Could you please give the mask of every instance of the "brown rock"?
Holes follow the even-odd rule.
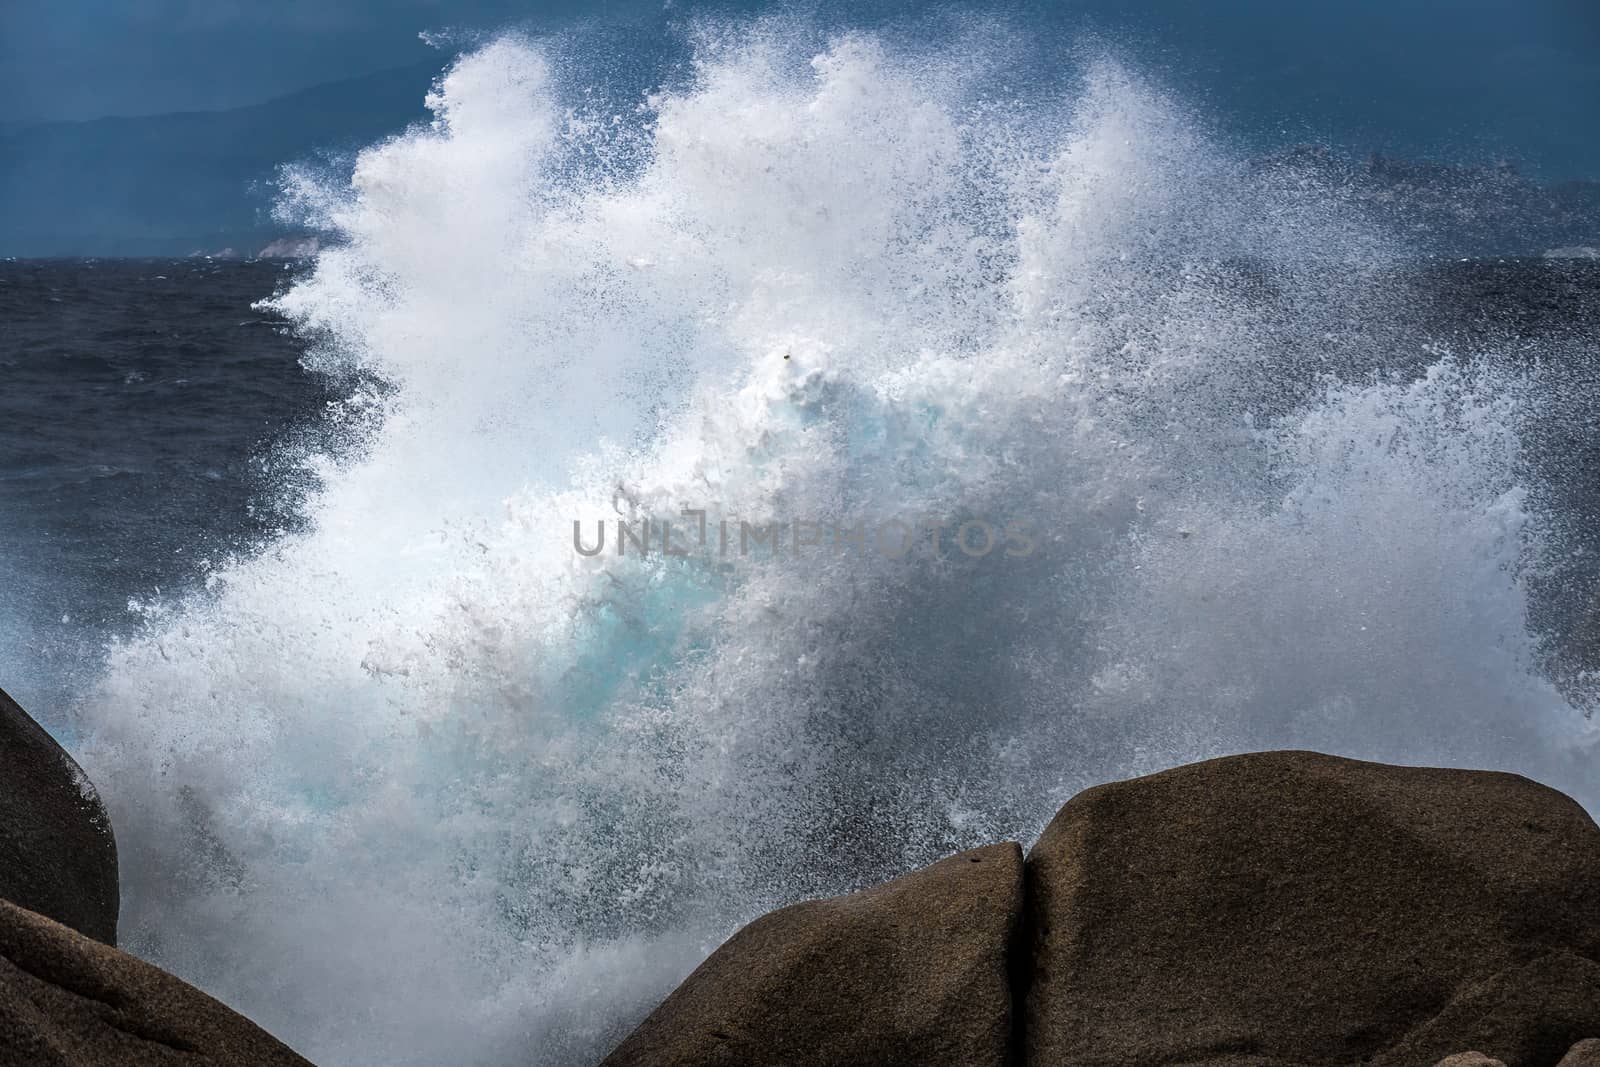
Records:
[[[103,805],[81,769],[55,741],[4,692],[0,691],[0,854],[0,897],[56,920],[104,943],[115,944],[119,903],[117,858],[114,838]]]
[[[1026,1062],[1035,1067],[1146,1067],[1153,1064],[1429,1064],[1463,1049],[1476,1049],[1513,1067],[1547,1067],[1574,1038],[1587,1035],[1599,1003],[1592,980],[1600,949],[1600,830],[1578,804],[1556,791],[1508,774],[1392,767],[1297,751],[1231,757],[1089,790],[1065,805],[1027,860],[1028,915],[1033,967],[1024,1013]]]
[[[1556,1062],[1579,1038],[1600,1028],[1600,963],[1565,952],[1555,952],[1463,987],[1436,1016],[1373,1060],[1374,1067],[1405,1067],[1432,1059],[1439,1051],[1466,1046],[1488,1050],[1512,1067],[1542,1067]]]
[[[1452,1055],[1438,1062],[1434,1067],[1507,1067],[1503,1062],[1489,1057],[1481,1053],[1473,1051]]]
[[[1600,1067],[1600,1039],[1587,1039],[1574,1045],[1560,1062],[1558,1067]]]
[[[247,1019],[164,971],[43,917],[0,900],[0,1067],[309,1067],[307,1062]]]
[[[601,1067],[787,1067],[1004,1066],[1010,1062],[1012,1017],[1007,959],[1022,907],[1022,857],[1019,845],[1009,842],[955,855],[911,874],[857,894],[788,906],[754,921],[717,950],[604,1061]]]

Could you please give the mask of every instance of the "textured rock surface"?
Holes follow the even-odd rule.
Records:
[[[1450,1056],[1438,1062],[1434,1067],[1507,1067],[1503,1062],[1489,1057],[1477,1052],[1466,1052]]]
[[[34,913],[0,901],[0,1067],[307,1067],[307,1062],[248,1020],[169,974]]]
[[[1003,1067],[1011,1061],[1012,1016],[1007,957],[1021,912],[1022,860],[1019,846],[1007,843],[955,855],[909,875],[856,894],[790,906],[755,920],[718,949],[604,1061],[603,1067],[762,1067],[947,1065]]]
[[[117,855],[109,820],[96,794],[79,767],[32,718],[6,694],[0,690],[0,826],[0,897],[56,920],[106,944],[115,944],[119,901]]]
[[[1584,1040],[1573,1046],[1557,1067],[1600,1067],[1600,1038],[1593,1038]]]
[[[1565,952],[1555,952],[1467,985],[1434,1017],[1374,1060],[1375,1067],[1405,1067],[1424,1061],[1442,1049],[1467,1047],[1488,1050],[1511,1067],[1546,1067],[1557,1062],[1576,1039],[1600,1027],[1600,963]]]
[[[1041,1067],[1147,1067],[1154,1064],[1268,1065],[1425,1064],[1471,1049],[1516,1067],[1547,1067],[1600,1022],[1600,830],[1578,805],[1560,793],[1513,775],[1386,766],[1293,751],[1227,758],[1090,790],[1068,802],[1028,857],[1028,921],[1032,958],[1024,1018],[1027,1063]]]

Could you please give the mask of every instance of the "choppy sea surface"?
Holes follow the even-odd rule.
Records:
[[[692,74],[627,114],[595,117],[568,100],[558,55],[509,39],[464,58],[440,81],[433,125],[368,149],[349,175],[291,173],[285,210],[331,237],[318,259],[297,264],[199,261],[0,262],[1,682],[72,747],[109,802],[122,850],[124,944],[225,999],[321,1064],[589,1064],[737,923],[796,897],[851,889],[977,842],[1031,837],[1077,788],[1227,751],[1296,746],[1401,762],[1501,767],[1550,781],[1599,811],[1600,266],[1582,255],[1444,258],[1332,177],[1260,164],[1215,138],[1187,103],[1107,59],[1062,101],[1024,103],[987,87],[982,50],[917,55],[867,34],[816,46],[762,31],[707,40]],[[802,551],[581,556],[572,524],[682,521],[685,508],[758,524],[1027,523],[1035,551]]]
[[[252,306],[284,282],[285,263],[194,260],[0,261],[0,524],[7,586],[0,641],[7,687],[47,717],[67,691],[82,683],[107,635],[125,632],[137,620],[129,605],[201,582],[205,569],[297,522],[288,482],[272,466],[276,450],[320,430],[326,406],[340,391],[328,377],[307,373],[299,362],[303,349],[280,317]]]

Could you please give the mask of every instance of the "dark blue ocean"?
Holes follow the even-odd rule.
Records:
[[[283,446],[303,444],[339,388],[325,375],[308,373],[299,362],[303,350],[280,317],[252,306],[282,284],[292,267],[283,262],[214,262],[206,260],[0,261],[0,533],[6,590],[0,624],[0,658],[7,690],[59,728],[61,699],[94,670],[105,639],[135,624],[128,603],[192,586],[202,577],[202,561],[219,562],[295,525],[296,480],[273,462]]]

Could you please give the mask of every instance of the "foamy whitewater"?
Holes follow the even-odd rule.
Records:
[[[555,52],[507,38],[461,60],[438,82],[431,125],[366,150],[345,183],[294,172],[285,208],[334,236],[313,270],[274,298],[329,368],[362,368],[388,384],[329,414],[349,427],[338,456],[305,456],[321,480],[306,530],[211,571],[201,594],[149,606],[142,633],[115,646],[84,710],[84,762],[110,804],[123,860],[125,945],[204,987],[322,1064],[591,1064],[734,927],[781,902],[859,887],[972,844],[1032,836],[1079,787],[1230,751],[1295,746],[1400,762],[1512,768],[1569,790],[1596,811],[1597,723],[1544,677],[1524,582],[1547,540],[1528,498],[1518,440],[1539,405],[1535,379],[1477,352],[1382,352],[1405,308],[1386,306],[1383,275],[1407,254],[1332,190],[1249,166],[1173,99],[1112,62],[1096,63],[1066,100],[1023,103],[990,84],[995,42],[932,55],[863,34],[815,48],[779,25],[706,32],[684,83],[616,114],[576,103]],[[683,507],[753,521],[873,522],[910,516],[1030,522],[1038,549],[1027,556],[873,552],[581,557],[572,523],[677,517]],[[1425,374],[1343,373],[1389,357]]]

